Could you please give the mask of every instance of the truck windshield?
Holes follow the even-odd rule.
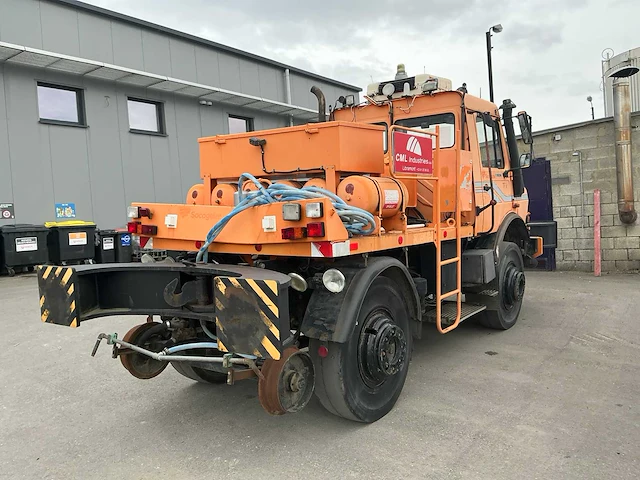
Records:
[[[432,115],[399,120],[395,122],[396,124],[407,127],[419,129],[435,133],[435,127],[440,126],[440,148],[449,148],[454,146],[455,142],[455,116],[451,113],[444,113]]]

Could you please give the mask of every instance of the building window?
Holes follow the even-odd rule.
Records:
[[[229,115],[228,119],[229,129],[230,134],[236,133],[240,133],[249,132],[254,130],[253,125],[253,119],[239,116]]]
[[[41,123],[45,123],[74,126],[86,126],[83,89],[74,88],[38,82],[37,87],[39,117]]]
[[[130,131],[134,133],[141,133],[165,135],[165,130],[163,104],[158,102],[132,98],[128,98],[128,112]]]
[[[504,163],[500,138],[500,123],[495,121],[489,114],[477,114],[476,120],[477,132],[483,168],[489,166],[500,169],[504,168]]]

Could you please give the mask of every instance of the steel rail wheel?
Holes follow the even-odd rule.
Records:
[[[122,352],[119,356],[122,365],[135,377],[141,379],[150,379],[160,374],[167,366],[167,362],[159,361],[142,354],[130,351],[131,352]],[[155,322],[148,322],[134,327],[125,334],[123,340],[132,344],[155,351],[154,344],[157,340],[157,336],[153,337],[142,346],[137,343],[145,332],[151,328],[158,326],[159,324]]]
[[[309,355],[300,351],[295,347],[290,347],[285,349],[279,360],[267,359],[260,370],[264,378],[260,378],[258,385],[258,396],[263,409],[273,415],[281,415],[287,413],[294,413],[303,409],[311,399],[314,387],[314,365]]]
[[[376,278],[365,295],[353,332],[345,343],[323,342],[312,338],[309,351],[316,369],[316,394],[325,408],[336,415],[355,421],[370,423],[382,418],[393,408],[401,392],[407,375],[412,344],[409,313],[404,297],[397,283],[385,276]]]

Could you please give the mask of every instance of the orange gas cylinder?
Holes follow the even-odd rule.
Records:
[[[191,187],[187,194],[185,203],[189,205],[204,205],[205,201],[204,185],[198,184]]]
[[[304,184],[305,187],[312,186],[321,188],[326,189],[326,182],[324,179],[320,178],[313,178],[309,180]]]
[[[234,206],[234,195],[237,190],[237,186],[233,184],[218,184],[213,190],[211,196],[211,204],[214,205],[230,206]]]
[[[248,180],[243,183],[243,187],[242,188],[243,192],[254,191],[258,189],[256,185],[253,181],[249,180]],[[266,188],[270,187],[268,186],[272,183],[270,180],[261,178],[257,180],[261,183],[260,184]]]
[[[296,181],[282,180],[276,180],[278,181],[274,181],[274,183],[278,184],[287,185],[296,188],[301,188],[301,183]]]
[[[373,214],[378,214],[380,208],[382,208],[382,218],[388,218],[397,214],[401,208],[407,196],[406,187],[392,178],[386,177],[350,176],[345,179],[338,185],[337,194],[341,198],[348,204],[365,210]]]

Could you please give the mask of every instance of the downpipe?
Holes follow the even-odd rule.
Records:
[[[618,211],[621,222],[628,225],[636,223],[637,215],[634,204],[633,172],[632,165],[631,122],[630,118],[631,108],[630,83],[629,77],[616,77],[613,81],[613,93],[614,115],[616,167],[617,174]]]

